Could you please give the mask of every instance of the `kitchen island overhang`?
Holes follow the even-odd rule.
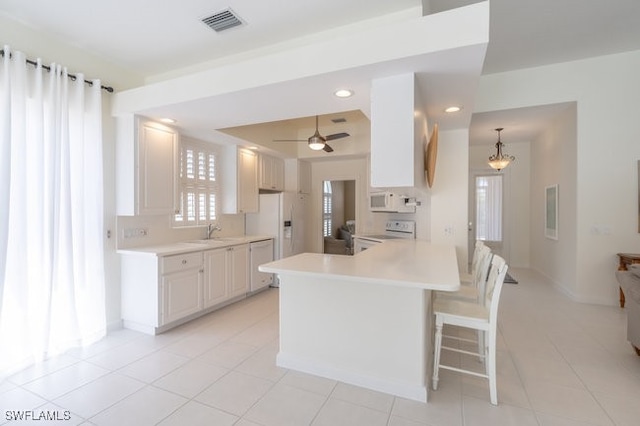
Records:
[[[455,247],[416,240],[397,240],[380,244],[355,256],[347,256],[306,253],[262,265],[259,270],[278,274],[280,278],[280,347],[276,365],[415,400],[426,402],[431,355],[431,290],[456,291],[460,286]]]

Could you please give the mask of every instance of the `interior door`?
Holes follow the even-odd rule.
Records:
[[[481,240],[490,247],[493,253],[502,256],[508,263],[508,227],[506,226],[505,191],[506,183],[504,174],[487,171],[477,171],[470,173],[469,228],[468,226],[469,245],[468,252],[470,257],[473,252],[476,240]],[[471,263],[472,257],[467,260]]]

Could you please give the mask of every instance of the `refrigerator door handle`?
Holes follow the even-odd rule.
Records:
[[[295,237],[294,235],[295,231],[294,220],[294,205],[290,205],[290,217],[292,226],[291,227],[290,249],[293,254]]]

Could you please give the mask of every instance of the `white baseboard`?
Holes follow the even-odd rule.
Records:
[[[393,382],[379,378],[360,374],[342,370],[336,367],[328,365],[323,365],[314,361],[300,358],[290,354],[279,352],[276,361],[277,366],[302,372],[339,381],[345,383],[421,402],[427,402],[428,391],[426,381],[424,385],[418,386],[412,384]]]

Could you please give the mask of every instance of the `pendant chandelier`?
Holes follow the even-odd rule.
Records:
[[[500,133],[504,128],[497,128],[495,129],[498,133],[498,140],[496,144],[496,153],[490,156],[488,163],[490,167],[498,171],[502,170],[508,166],[510,162],[515,160],[515,157],[510,155],[504,154],[502,151],[503,144],[500,139]]]

